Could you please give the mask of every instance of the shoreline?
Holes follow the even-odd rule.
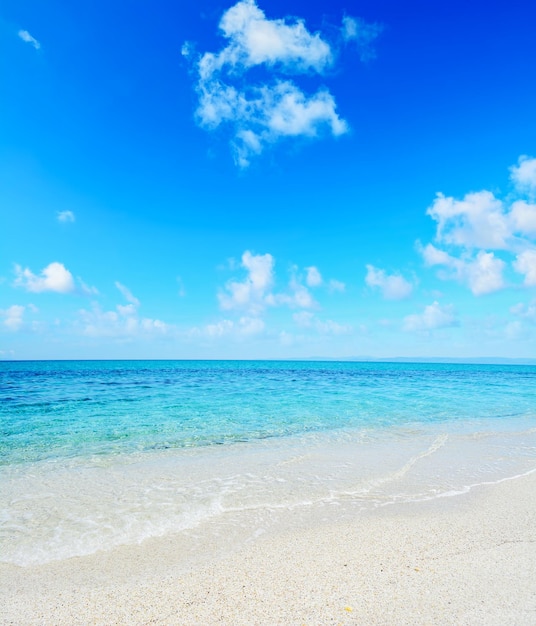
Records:
[[[0,583],[3,612],[1,624],[255,624],[521,624],[536,623],[536,473],[516,479],[479,487],[466,494],[415,503],[401,503],[358,513],[351,522],[338,523],[315,515],[306,520],[286,511],[276,529],[237,548],[228,544],[225,536],[208,535],[205,543],[197,544],[195,554],[188,550],[188,534],[170,535],[88,556],[29,567],[0,564]]]

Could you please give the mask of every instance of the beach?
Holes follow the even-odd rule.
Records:
[[[0,440],[0,623],[13,625],[160,624],[309,624],[536,624],[536,487],[535,368],[479,365],[258,362],[30,362],[2,367],[0,415],[6,437]]]
[[[234,551],[213,538],[198,547],[195,555],[189,552],[184,536],[173,535],[92,555],[28,567],[1,564],[2,624],[461,624],[535,624],[536,616],[536,473],[476,488],[465,494],[414,503],[401,503],[368,511],[343,524],[312,517],[298,525],[291,512],[283,516],[279,527]]]

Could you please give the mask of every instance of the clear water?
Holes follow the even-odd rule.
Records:
[[[508,479],[536,470],[536,366],[518,366],[381,363],[181,361],[156,361],[74,362],[0,362],[0,560],[24,566],[84,554],[169,533],[199,530],[207,521],[247,525],[252,534],[262,532],[282,509],[329,510],[344,505],[355,514],[360,508],[461,493],[475,485]]]

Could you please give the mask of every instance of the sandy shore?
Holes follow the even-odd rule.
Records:
[[[165,537],[87,557],[25,568],[4,565],[0,567],[1,624],[227,624],[231,625],[416,624],[536,624],[536,473],[526,477],[475,489],[469,494],[422,503],[396,505],[361,514],[351,523],[338,524],[315,518],[295,525],[291,512],[279,530],[236,549],[227,549],[224,536],[216,544],[213,538],[193,555],[186,536]]]

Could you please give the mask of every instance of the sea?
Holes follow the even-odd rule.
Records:
[[[439,498],[456,497],[485,485],[512,480],[536,471],[536,366],[409,363],[278,361],[139,361],[50,361],[0,362],[0,561],[23,567],[88,555],[169,535],[185,534],[193,540],[204,532],[211,532],[224,543],[230,534],[244,542],[264,534],[287,514],[306,522],[311,515],[333,521],[354,519],[370,509]]]

